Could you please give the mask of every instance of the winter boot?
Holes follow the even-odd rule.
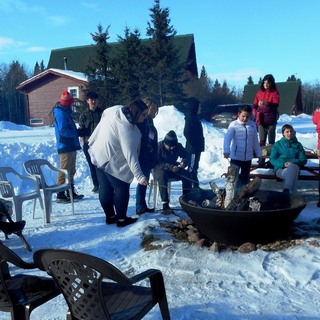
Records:
[[[70,199],[69,196],[66,195],[65,192],[59,192],[57,193],[57,197],[56,199],[57,203],[70,203]]]
[[[163,203],[163,208],[162,213],[165,215],[174,214],[174,210],[169,206],[169,203]]]
[[[75,190],[74,185],[72,185],[72,191],[73,199],[74,201],[79,200],[80,200],[85,196],[83,195],[77,194]],[[65,191],[67,192],[67,196],[70,200],[69,190]]]

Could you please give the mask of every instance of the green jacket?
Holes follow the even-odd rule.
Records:
[[[300,167],[306,164],[307,160],[304,149],[301,143],[295,137],[289,140],[283,137],[273,145],[270,157],[270,161],[274,168],[274,173],[279,169],[283,169],[286,162],[290,162],[295,164]]]
[[[101,108],[97,107],[95,111],[90,110],[89,108],[80,115],[79,120],[79,127],[85,131],[82,131],[86,134],[80,135],[85,137],[85,139],[86,143],[88,139],[98,124],[100,122],[103,111]]]

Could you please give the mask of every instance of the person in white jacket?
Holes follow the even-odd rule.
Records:
[[[249,182],[249,177],[252,159],[256,157],[260,162],[262,155],[261,148],[258,139],[257,128],[255,122],[250,119],[252,111],[251,106],[241,106],[238,111],[238,117],[235,121],[231,122],[227,130],[224,140],[224,157],[231,160],[231,166],[235,175],[234,184],[234,192],[236,193],[238,190]]]
[[[128,107],[120,105],[114,106],[105,110],[99,123],[89,139],[89,152],[92,162],[97,168],[97,175],[99,182],[99,200],[106,216],[106,223],[111,224],[116,223],[118,227],[124,227],[137,221],[137,218],[128,217],[126,216],[129,200],[129,189],[131,183],[135,177],[139,183],[146,186],[148,182],[141,169],[138,158],[141,140],[141,134],[136,124],[144,121],[148,112],[146,104],[141,100],[133,100]]]

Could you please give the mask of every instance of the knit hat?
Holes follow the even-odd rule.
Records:
[[[61,105],[66,106],[71,106],[73,104],[74,100],[71,94],[66,90],[65,89],[62,93],[60,101]]]
[[[89,91],[86,95],[86,98],[89,99],[98,99],[98,94],[97,93],[93,91]]]
[[[170,130],[166,135],[164,139],[164,143],[169,146],[173,146],[172,147],[177,145],[178,141],[176,134],[173,130]]]

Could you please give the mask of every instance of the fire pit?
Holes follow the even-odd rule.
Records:
[[[215,209],[202,207],[201,205],[204,200],[214,198],[214,193],[210,190],[204,190],[189,193],[178,198],[182,207],[197,227],[210,241],[233,245],[240,245],[246,242],[261,243],[265,243],[286,237],[294,220],[306,206],[306,200],[300,196],[292,196],[281,192],[262,190],[257,191],[254,195],[261,203],[260,211],[227,211],[223,209]]]

